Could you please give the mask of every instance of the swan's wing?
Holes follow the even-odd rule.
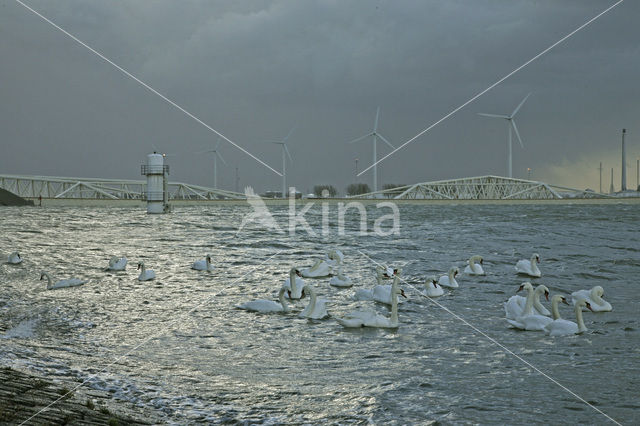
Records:
[[[525,329],[531,331],[540,331],[544,330],[547,325],[553,321],[551,318],[540,315],[534,315],[529,315],[519,318],[517,321],[523,324]]]
[[[550,336],[561,336],[570,335],[578,333],[578,327],[576,323],[563,319],[559,319],[554,321],[553,321],[546,326],[545,329]]]

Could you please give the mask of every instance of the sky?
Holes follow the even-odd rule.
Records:
[[[398,147],[608,7],[616,0],[552,0],[348,1],[328,0],[180,1],[24,0],[24,2],[278,171],[282,171],[281,147],[266,141],[283,138],[293,129],[287,143],[293,162],[286,164],[287,184],[307,193],[317,184],[333,184],[341,194],[356,178],[356,158],[359,171],[372,164],[372,140],[351,144],[346,142],[372,131],[377,106],[380,110],[378,132]],[[599,163],[603,164],[603,189],[609,189],[612,167],[617,190],[620,186],[621,128],[627,128],[627,187],[636,188],[636,162],[640,154],[640,28],[635,21],[640,14],[640,2],[627,0],[403,148],[378,165],[378,186],[486,175],[507,175],[507,121],[479,116],[478,112],[508,114],[531,92],[515,119],[525,148],[513,140],[513,177],[534,179],[566,187],[599,189]],[[167,154],[171,180],[213,187],[212,153],[202,152],[216,147],[218,136],[121,72],[13,0],[0,0],[0,174],[141,179],[140,166],[154,149]],[[218,187],[229,190],[252,186],[258,191],[281,190],[281,177],[224,140],[218,149],[227,164],[218,163]],[[373,186],[370,170],[356,179]],[[379,143],[378,159],[391,150]]]

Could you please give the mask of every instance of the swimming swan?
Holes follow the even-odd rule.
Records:
[[[478,255],[473,255],[468,261],[468,265],[464,268],[464,273],[470,275],[486,275],[482,267],[483,260],[482,256]]]
[[[355,300],[372,300],[381,303],[391,305],[393,300],[392,295],[392,285],[382,285],[382,279],[384,275],[389,273],[389,269],[378,265],[376,269],[376,277],[377,285],[371,289],[359,289],[355,292],[354,297]],[[396,277],[400,272],[400,270],[396,269],[392,272]],[[406,298],[405,292],[401,288],[399,291],[402,296]]]
[[[344,258],[344,254],[339,250],[335,249],[337,250],[331,250],[325,255],[325,259],[324,260],[327,264],[333,268],[342,264]]]
[[[191,267],[191,269],[197,270],[212,271],[216,268],[211,264],[211,256],[207,254],[205,259],[203,260],[198,260],[193,263]]]
[[[83,280],[76,278],[72,278],[58,281],[53,285],[50,277],[47,272],[42,272],[41,275],[40,280],[43,280],[46,276],[47,282],[47,289],[50,290],[64,288],[69,287],[73,287],[82,285],[88,282],[88,280]]]
[[[17,251],[12,253],[8,256],[8,258],[7,263],[12,264],[20,264],[23,260],[22,258]]]
[[[432,276],[428,278],[425,280],[426,294],[429,297],[438,297],[443,295],[444,291],[442,287],[437,284],[437,278],[436,276]]]
[[[146,281],[155,279],[155,272],[152,270],[146,270],[145,267],[144,262],[140,261],[142,262],[138,262],[137,270],[141,270],[141,271],[138,277],[139,282],[140,281]]]
[[[534,291],[531,283],[527,283],[522,284],[517,291],[518,292],[525,289],[529,292],[533,292],[533,308],[537,314],[547,316],[551,314],[540,302],[540,297],[543,293],[548,301],[548,289],[543,285],[538,286]],[[523,314],[527,298],[517,295],[515,295],[510,297],[508,301],[504,303],[505,312],[508,319],[515,319]]]
[[[351,287],[353,284],[352,280],[348,277],[344,275],[343,274],[341,266],[338,268],[338,272],[337,275],[335,275],[330,279],[329,284],[336,287],[340,287],[344,288],[347,287]]]
[[[514,319],[507,318],[507,320],[513,327],[530,331],[542,331],[546,325],[553,321],[552,318],[545,316],[533,313],[534,292],[530,290],[532,287],[530,283],[525,283],[520,287],[527,288],[528,292],[525,307],[521,315]],[[544,290],[545,294],[548,294],[548,290],[545,286],[541,285]]]
[[[612,311],[612,305],[608,302],[601,298],[604,294],[604,289],[600,286],[595,286],[590,290],[581,290],[571,293],[572,301],[575,305],[577,299],[584,298],[590,305],[590,309],[594,312],[605,312]]]
[[[120,258],[116,256],[112,256],[106,269],[104,270],[109,271],[120,271],[125,270],[127,263],[127,258],[124,256]]]
[[[306,278],[313,278],[326,277],[331,275],[331,267],[328,263],[323,260],[317,260],[311,268],[307,268],[300,271],[302,276]]]
[[[448,275],[444,275],[439,278],[438,283],[440,285],[446,287],[455,288],[459,287],[459,286],[455,278],[459,273],[459,269],[456,267],[451,267],[449,270]]]
[[[400,289],[398,288],[399,278],[399,274],[396,274],[392,286],[392,296],[391,313],[390,317],[383,316],[372,311],[354,311],[348,314],[344,317],[336,320],[345,328],[364,327],[387,328],[396,328],[399,326],[398,315],[398,294],[400,294]]]
[[[250,301],[235,307],[245,310],[254,312],[267,313],[282,312],[286,313],[290,311],[289,307],[285,299],[284,295],[288,290],[283,286],[280,290],[278,296],[279,303],[271,300],[263,300],[265,299]]]
[[[541,272],[536,264],[540,263],[540,257],[538,253],[534,253],[530,260],[523,259],[519,260],[515,266],[517,273],[528,275],[534,277],[541,277]]]
[[[310,297],[310,301],[306,307],[299,315],[299,317],[307,318],[312,319],[322,319],[328,317],[329,315],[326,309],[327,300],[322,298],[317,298],[315,291],[312,286],[307,284],[303,289],[304,293]]]
[[[301,277],[301,272],[296,268],[294,267],[290,269],[289,276],[285,281],[284,286],[288,291],[286,295],[290,299],[301,299],[303,294],[303,288],[305,284],[304,280]]]
[[[574,309],[577,323],[562,319],[559,314],[558,309],[558,302],[561,301],[568,305],[568,304],[565,298],[559,295],[554,295],[552,299],[552,309],[554,321],[545,326],[545,332],[551,336],[561,336],[579,334],[588,330],[584,323],[582,315],[582,308],[585,307],[592,310],[592,305],[583,298],[579,298],[575,305]]]

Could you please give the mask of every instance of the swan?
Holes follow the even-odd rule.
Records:
[[[337,250],[332,250],[328,252],[325,256],[324,262],[328,264],[329,266],[334,267],[338,266],[342,263],[344,258],[344,254],[339,250],[335,249]]]
[[[207,254],[205,259],[203,260],[198,260],[193,263],[191,267],[191,269],[197,270],[212,271],[216,268],[211,264],[211,256]]]
[[[137,269],[141,271],[138,277],[139,282],[140,281],[146,281],[155,279],[155,272],[152,270],[146,270],[145,267],[144,262],[140,261],[138,265]]]
[[[540,257],[538,253],[534,253],[530,260],[523,259],[519,260],[515,266],[515,270],[520,274],[528,275],[534,277],[541,277],[541,272],[536,264],[540,263]]]
[[[46,276],[47,282],[47,289],[50,290],[62,288],[79,286],[84,284],[88,282],[88,280],[83,280],[76,278],[72,278],[58,281],[53,285],[50,277],[47,272],[42,272],[41,275],[40,280],[43,280]]]
[[[392,285],[383,285],[382,282],[384,275],[389,273],[389,268],[378,266],[376,269],[376,277],[377,285],[370,289],[359,289],[355,292],[354,297],[355,300],[373,300],[377,302],[391,305],[393,300],[392,295]],[[396,275],[400,273],[400,270],[396,269],[391,272]],[[400,288],[400,294],[406,298],[404,291]]]
[[[394,278],[391,291],[392,295],[391,313],[390,317],[383,316],[372,311],[354,311],[348,314],[344,317],[336,320],[345,328],[364,327],[387,328],[396,328],[399,326],[398,315],[398,294],[400,294],[400,289],[398,288],[399,278],[399,272]]]
[[[291,312],[284,296],[288,290],[283,286],[278,293],[278,297],[279,303],[271,300],[263,300],[265,299],[250,301],[235,307],[245,310],[254,312],[267,313],[282,312],[286,313]]]
[[[589,309],[595,312],[603,312],[612,311],[612,305],[608,302],[601,298],[604,294],[604,289],[600,286],[595,286],[590,290],[581,290],[571,293],[573,303],[575,304],[577,299],[584,298],[590,305]]]
[[[537,314],[547,316],[551,314],[540,302],[540,297],[543,293],[547,299],[549,294],[547,287],[543,285],[538,286],[534,291],[531,283],[527,282],[522,284],[517,291],[526,290],[529,292],[533,292],[533,307]],[[508,301],[504,303],[505,312],[508,319],[515,319],[520,316],[521,316],[524,311],[526,303],[526,298],[518,295],[515,295],[510,297]]]
[[[23,260],[22,258],[17,251],[12,253],[8,256],[8,258],[7,263],[12,264],[20,264]]]
[[[533,313],[534,292],[532,291],[532,287],[530,283],[524,283],[521,287],[528,289],[528,294],[523,313],[514,319],[507,318],[507,321],[516,328],[532,331],[542,331],[546,325],[547,325],[554,320],[546,316]],[[548,289],[544,286],[538,286],[544,288],[545,294],[548,294]],[[505,305],[505,311],[507,308],[505,303]],[[509,314],[508,310],[507,315]]]
[[[298,316],[303,318],[316,319],[322,319],[328,317],[329,315],[326,309],[327,300],[321,298],[317,299],[315,291],[311,285],[305,285],[303,289],[304,293],[310,297],[310,301],[306,307]]]
[[[127,258],[124,256],[120,258],[116,256],[112,256],[106,269],[104,270],[109,271],[120,271],[125,270],[125,269],[127,262]]]
[[[473,255],[468,261],[468,265],[465,267],[464,272],[465,274],[474,275],[486,275],[482,267],[483,260],[482,256],[478,255]]]
[[[427,297],[438,297],[443,295],[444,291],[442,287],[438,285],[436,276],[431,276],[425,281],[426,293]]]
[[[446,287],[456,288],[459,287],[459,286],[455,278],[459,273],[459,269],[456,267],[451,267],[449,270],[448,275],[444,275],[439,278],[438,283],[440,285]]]
[[[301,277],[301,272],[296,268],[294,267],[290,269],[289,278],[285,280],[284,287],[288,290],[287,295],[289,299],[301,299],[303,295],[303,288],[305,284],[304,280]]]
[[[582,315],[582,308],[585,307],[592,310],[592,305],[583,298],[579,298],[575,304],[574,310],[576,315],[576,323],[561,318],[558,311],[558,302],[561,301],[566,304],[568,304],[565,298],[559,295],[554,295],[552,301],[553,321],[545,326],[545,332],[551,336],[562,336],[566,335],[579,334],[588,330],[584,323]]]
[[[336,287],[351,287],[353,284],[352,280],[348,277],[344,275],[343,274],[342,269],[343,268],[339,267],[337,275],[334,276],[330,279],[329,284]]]
[[[306,278],[313,278],[326,277],[331,275],[331,267],[328,263],[323,260],[317,260],[311,268],[307,268],[300,271],[302,276]]]

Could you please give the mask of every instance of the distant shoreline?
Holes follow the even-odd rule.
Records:
[[[511,205],[528,204],[532,205],[599,204],[640,204],[640,197],[617,197],[615,198],[595,198],[591,199],[579,198],[518,200],[494,199],[482,199],[476,200],[468,199],[446,200],[412,199],[371,199],[349,198],[313,198],[296,200],[296,205],[303,205],[309,203],[321,204],[326,203],[332,204],[356,202],[364,204],[375,204],[385,202],[392,202],[399,205]],[[42,207],[110,207],[127,208],[136,207],[142,209],[146,208],[146,202],[142,200],[83,199],[41,198]],[[170,204],[175,207],[196,206],[221,206],[248,205],[246,200],[229,199],[225,200],[171,200]],[[262,198],[266,205],[289,205],[289,200]],[[41,203],[38,199],[26,198],[34,201],[36,207]]]

